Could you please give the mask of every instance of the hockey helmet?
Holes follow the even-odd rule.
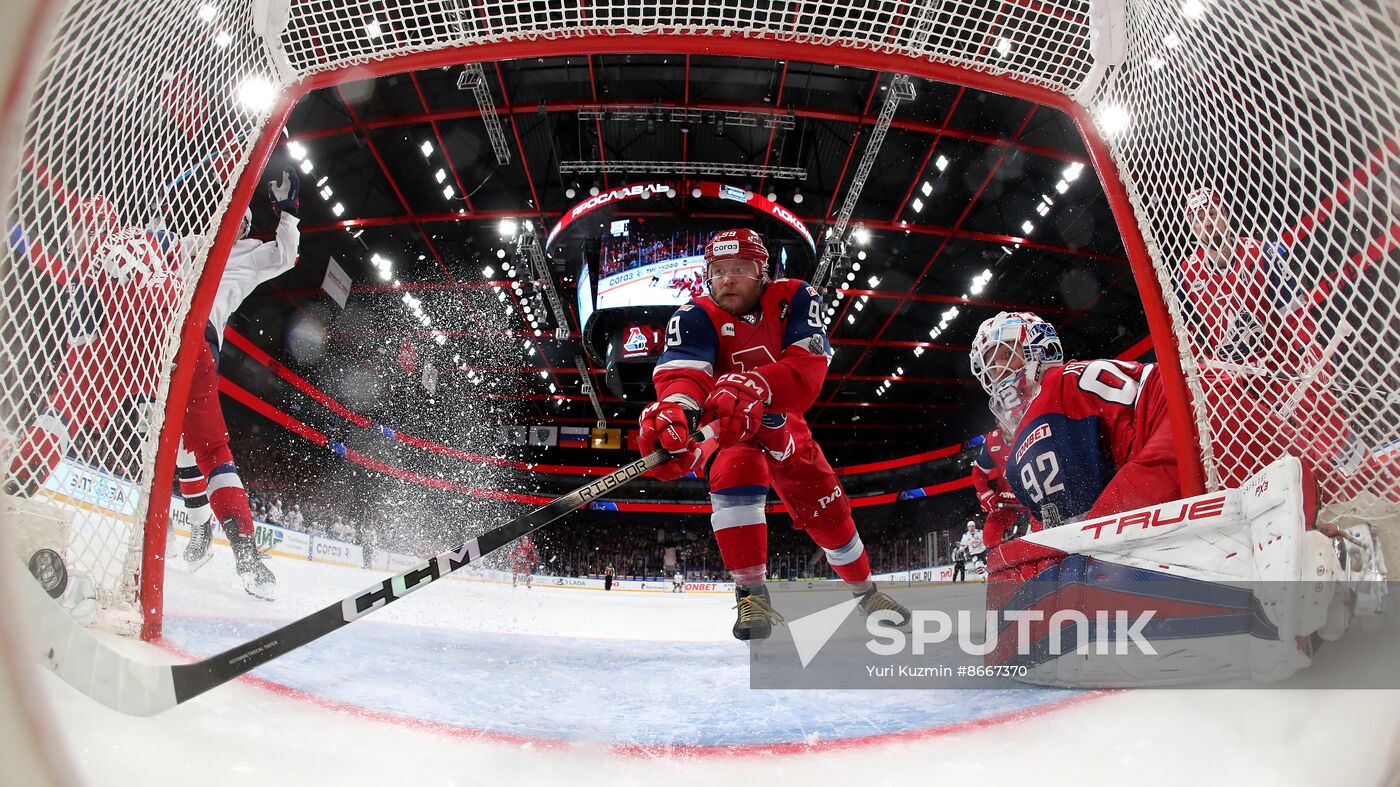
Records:
[[[1212,208],[1217,212],[1223,214],[1228,212],[1228,207],[1219,193],[1210,187],[1201,187],[1193,190],[1187,194],[1185,202],[1186,211],[1188,215],[1194,215],[1208,208]]]
[[[252,222],[252,212],[250,207],[245,209],[244,213],[239,226],[237,240],[241,240],[247,238],[250,234]]]
[[[971,370],[990,397],[990,408],[1003,428],[1014,433],[1014,427],[1038,389],[1046,368],[1063,364],[1065,359],[1063,347],[1054,327],[1038,316],[1029,312],[1001,312],[981,324],[973,341],[970,353]]]
[[[706,244],[704,252],[706,270],[714,263],[737,260],[748,260],[757,263],[761,280],[768,277],[768,254],[763,237],[751,229],[744,228],[721,231],[713,235]]]

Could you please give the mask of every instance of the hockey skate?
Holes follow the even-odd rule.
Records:
[[[765,640],[771,635],[773,623],[783,623],[784,617],[771,607],[771,599],[765,584],[760,583],[753,585],[736,585],[736,602],[737,618],[732,630],[736,639],[743,641]]]
[[[211,542],[212,538],[210,518],[206,518],[201,522],[191,522],[191,536],[183,552],[187,573],[194,573],[212,558]]]
[[[223,524],[224,530],[235,556],[236,568],[244,583],[245,591],[255,597],[268,601],[276,601],[276,578],[263,562],[263,557],[256,548],[253,537],[240,533],[236,520],[228,519]]]
[[[907,630],[913,618],[909,610],[881,591],[880,592],[872,581],[866,591],[854,594],[859,601],[858,608],[863,615],[868,616],[878,611],[887,610],[898,615],[894,625],[901,630]]]

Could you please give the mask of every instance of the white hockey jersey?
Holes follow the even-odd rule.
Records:
[[[276,232],[276,241],[264,242],[248,238],[236,241],[230,252],[209,317],[209,323],[214,326],[221,348],[224,327],[233,313],[256,287],[290,270],[296,262],[299,243],[298,217],[282,212]]]

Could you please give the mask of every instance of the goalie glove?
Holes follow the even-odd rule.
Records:
[[[269,181],[269,196],[275,208],[279,213],[284,212],[295,216],[299,216],[299,177],[294,169],[283,170],[281,181]]]
[[[765,406],[771,398],[766,382],[761,376],[751,373],[732,373],[719,378],[715,387],[705,401],[703,423],[715,422],[719,446],[723,448],[751,440],[757,435],[760,428]]]

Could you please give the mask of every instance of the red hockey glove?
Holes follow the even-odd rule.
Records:
[[[675,402],[659,401],[648,405],[643,411],[640,418],[639,448],[644,456],[660,449],[676,455],[693,447],[690,439],[691,425],[691,413]]]
[[[694,445],[684,450],[669,461],[649,471],[646,475],[662,481],[670,481],[675,480],[691,473],[699,473],[703,463],[703,451],[699,445]]]
[[[765,405],[769,400],[769,391],[763,378],[755,374],[745,373],[735,373],[722,376],[705,401],[703,422],[713,421],[716,427],[719,447],[723,448],[753,439],[759,431]]]
[[[649,471],[647,475],[665,481],[670,481],[699,470],[701,463],[701,448],[690,439],[692,412],[673,402],[660,401],[647,406],[642,413],[640,420],[639,447],[644,456],[660,449],[675,455],[671,460]]]

